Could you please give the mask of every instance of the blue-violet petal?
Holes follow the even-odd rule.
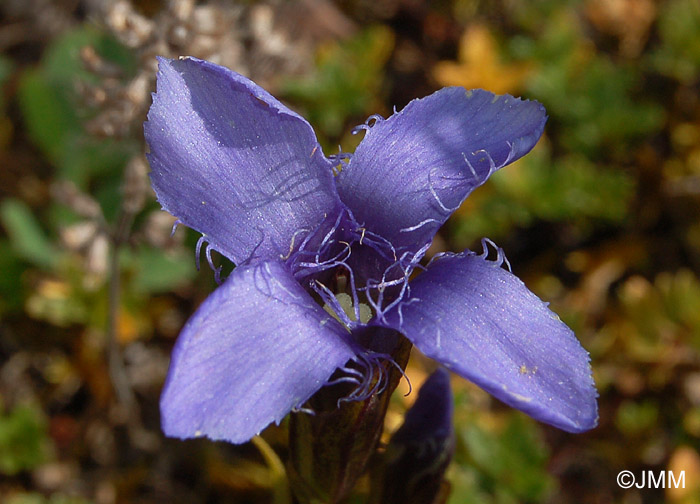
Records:
[[[346,343],[347,331],[314,301],[294,279],[286,266],[279,262],[259,262],[255,264],[237,267],[224,284],[207,298],[183,329],[175,346],[165,387],[160,400],[162,428],[166,435],[183,438],[204,436],[236,443],[246,442],[273,421],[278,422],[292,409],[300,406],[324,384],[337,367],[344,365],[354,354]]]
[[[505,403],[521,410],[539,420],[570,432],[583,432],[597,425],[597,395],[592,378],[589,355],[582,347],[571,330],[535,295],[514,275],[493,262],[468,251],[462,254],[443,256],[432,262],[427,269],[411,283],[411,297],[387,317],[391,326],[401,331],[425,354],[478,385]]]
[[[316,228],[325,216],[335,213],[339,203],[330,162],[324,156],[311,126],[300,116],[286,107],[252,81],[224,67],[192,58],[173,60],[159,58],[157,88],[145,127],[145,136],[150,149],[151,180],[160,204],[184,224],[204,234],[211,246],[238,264],[251,258],[274,259],[288,255],[295,236]]]
[[[473,189],[480,185],[496,170],[518,159],[531,150],[542,134],[546,118],[545,110],[538,102],[521,100],[508,95],[498,96],[486,91],[453,87],[442,89],[427,97],[410,102],[405,108],[385,120],[377,119],[371,127],[365,127],[366,133],[347,166],[338,177],[338,190],[343,201],[353,212],[358,221],[390,241],[395,248],[415,251],[431,240],[437,230]]]

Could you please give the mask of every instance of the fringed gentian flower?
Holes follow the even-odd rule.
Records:
[[[369,341],[400,332],[423,353],[507,403],[537,419],[570,432],[582,432],[597,425],[597,403],[588,356],[570,329],[511,272],[500,248],[495,259],[469,251],[438,255],[425,267],[419,264],[439,227],[476,187],[484,183],[491,174],[529,152],[542,134],[547,115],[540,104],[478,90],[450,87],[413,102],[386,119],[374,115],[361,127],[365,136],[353,155],[325,156],[309,123],[247,78],[220,66],[192,58],[160,61],[157,88],[145,127],[153,187],[163,208],[202,234],[196,253],[203,247],[211,265],[211,249],[230,259],[238,266],[187,322],[176,344],[161,401],[162,427],[167,435],[184,438],[202,436],[241,444],[304,403],[317,391],[332,382],[354,383],[354,389],[342,400],[362,400],[383,389],[387,380],[381,369],[393,357],[379,351],[382,341]]]
[[[406,413],[403,425],[393,434],[385,452],[386,463],[381,487],[381,498],[378,502],[391,504],[436,503],[445,501],[435,498],[441,493],[446,493],[443,482],[444,474],[453,455],[455,442],[452,422],[453,404],[449,374],[444,368],[438,368],[424,383],[414,404]]]

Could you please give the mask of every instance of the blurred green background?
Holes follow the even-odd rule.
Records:
[[[474,247],[484,235],[505,249],[516,273],[564,318],[590,353],[600,397],[600,427],[583,435],[564,434],[505,407],[466,381],[455,379],[457,451],[448,475],[453,490],[449,503],[700,503],[700,4],[695,0],[440,0],[322,0],[251,2],[204,1],[2,0],[0,13],[0,499],[11,504],[214,503],[285,503],[284,476],[269,447],[285,460],[285,425],[269,428],[256,446],[165,439],[159,432],[157,404],[172,345],[182,324],[215,285],[211,271],[194,269],[195,233],[181,228],[171,237],[173,218],[160,211],[148,183],[141,126],[154,89],[155,56],[191,55],[215,61],[249,76],[311,121],[327,153],[353,150],[358,140],[349,131],[374,113],[383,115],[445,85],[478,87],[540,100],[550,115],[545,135],[531,154],[495,175],[466,201],[439,234],[430,253]],[[621,470],[685,472],[685,488],[622,490],[615,481]],[[396,393],[387,420],[387,432],[396,428],[413,398]],[[415,351],[408,371],[415,389],[429,370]],[[354,502],[360,502],[367,485],[361,480]]]

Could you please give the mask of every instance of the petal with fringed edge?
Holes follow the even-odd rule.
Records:
[[[184,224],[202,233],[211,246],[236,263],[252,258],[273,259],[288,255],[297,233],[316,228],[326,215],[336,213],[339,204],[330,161],[325,158],[310,124],[250,80],[224,67],[192,58],[173,60],[159,58],[157,88],[145,127],[145,136],[150,149],[151,180],[160,204]]]
[[[428,268],[411,283],[411,296],[387,317],[390,326],[402,332],[421,352],[484,389],[505,403],[530,415],[536,419],[570,432],[583,432],[597,425],[597,395],[592,378],[589,355],[582,347],[571,330],[536,296],[514,275],[500,266],[500,261],[491,261],[468,251],[462,254],[442,256],[431,263]]]
[[[410,102],[405,108],[385,120],[373,118],[374,125],[362,127],[366,130],[365,136],[338,178],[338,190],[343,201],[353,212],[358,222],[390,241],[397,250],[416,250],[431,240],[437,230],[473,189],[480,185],[496,170],[520,158],[532,149],[542,134],[546,118],[545,110],[538,102],[521,100],[508,95],[498,96],[486,91],[452,87],[442,89],[427,97]]]
[[[335,369],[343,365],[355,355],[346,341],[348,333],[340,324],[321,308],[293,278],[285,265],[274,262],[237,267],[228,279],[204,302],[182,330],[173,352],[170,367],[160,402],[162,425],[165,435],[182,438],[205,436],[215,440],[225,440],[235,443],[246,442],[272,422],[279,422],[292,409],[300,406],[328,381]]]

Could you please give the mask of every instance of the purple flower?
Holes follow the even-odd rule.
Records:
[[[442,501],[436,499],[443,485],[443,477],[453,455],[455,442],[452,422],[453,404],[449,374],[442,368],[438,368],[424,383],[413,406],[406,413],[404,423],[393,435],[385,451],[386,464],[383,478],[381,502],[385,504],[402,503],[433,503]]]
[[[374,383],[368,378],[392,357],[381,352],[383,342],[400,332],[425,354],[509,404],[542,421],[571,432],[585,431],[597,425],[597,402],[588,356],[568,327],[503,266],[505,260],[499,248],[496,261],[469,251],[437,256],[426,268],[419,264],[437,230],[471,192],[497,170],[529,152],[541,135],[547,117],[541,104],[477,90],[449,87],[411,103],[385,120],[375,115],[363,126],[364,138],[353,155],[325,157],[309,123],[254,83],[229,69],[192,58],[160,61],[157,88],[145,127],[153,187],[163,208],[203,235],[197,247],[220,252],[238,266],[185,325],[175,347],[161,402],[162,426],[167,435],[184,438],[202,436],[241,444],[301,405],[323,386],[340,381],[357,385],[347,399],[364,399],[386,384],[385,377]],[[425,270],[409,283],[408,278],[417,270]]]

